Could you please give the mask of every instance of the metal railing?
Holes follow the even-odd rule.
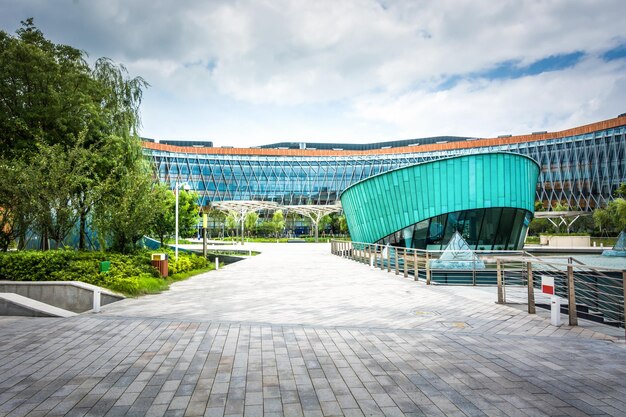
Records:
[[[561,311],[567,313],[570,325],[577,325],[579,317],[606,324],[626,328],[624,313],[626,309],[626,270],[585,265],[573,257],[527,258],[498,257],[498,303],[527,303],[529,313],[534,313],[536,305],[547,308],[550,296],[541,292],[541,282],[543,277],[553,278],[554,284],[554,293],[567,301],[561,307]]]
[[[501,256],[532,256],[524,251],[471,251],[481,260],[480,265],[471,263],[471,267],[454,267],[455,263],[468,264],[463,260],[447,260],[446,264],[453,267],[432,267],[434,261],[439,260],[444,252],[440,250],[432,251],[418,249],[397,247],[375,244],[337,240],[332,240],[331,245],[331,253],[365,263],[370,263],[373,267],[393,271],[398,275],[402,274],[405,277],[412,276],[415,281],[422,280],[428,284],[453,285],[496,285],[496,257]]]
[[[497,285],[497,302],[502,304],[509,303],[523,303],[528,305],[528,312],[533,315],[536,311],[536,307],[549,308],[550,304],[549,296],[541,293],[541,277],[545,276],[554,278],[556,294],[568,301],[560,308],[569,315],[569,325],[577,325],[578,316],[602,323],[626,328],[624,313],[626,309],[626,270],[589,266],[572,257],[536,257],[524,251],[474,251],[481,262],[480,267],[470,262],[470,268],[432,268],[433,261],[439,259],[444,251],[431,251],[349,241],[333,240],[331,244],[331,253],[378,268],[418,281],[423,280],[426,284],[471,285]],[[455,261],[446,261],[448,265]]]

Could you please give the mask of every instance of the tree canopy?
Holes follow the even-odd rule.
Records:
[[[80,247],[84,248],[88,219],[103,241],[123,250],[149,229],[153,214],[160,208],[152,197],[153,177],[150,166],[145,161],[137,133],[141,123],[139,112],[143,91],[149,85],[142,77],[130,77],[125,67],[105,58],[97,59],[92,67],[88,63],[84,52],[68,45],[56,44],[47,39],[30,18],[13,35],[0,30],[0,248],[5,250],[16,237],[23,246],[28,228],[40,235],[41,248],[46,248],[49,238],[59,246],[73,227],[79,225]]]

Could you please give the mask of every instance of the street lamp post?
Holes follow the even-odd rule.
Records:
[[[188,183],[182,183],[176,182],[175,185],[175,260],[178,261],[178,252],[179,230],[179,189],[180,185],[183,185],[183,189],[188,192],[191,188]]]

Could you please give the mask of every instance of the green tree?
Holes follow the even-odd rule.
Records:
[[[233,231],[234,229],[234,235],[238,237],[238,231],[239,227],[237,219],[237,213],[233,211],[229,211],[225,218],[226,226],[229,231],[229,233]]]
[[[143,90],[149,85],[140,77],[130,78],[125,68],[105,58],[98,59],[92,69],[86,61],[83,52],[68,45],[56,44],[46,39],[41,31],[35,27],[32,18],[24,21],[14,37],[0,30],[0,157],[6,167],[27,169],[28,176],[20,179],[20,187],[12,187],[4,177],[0,178],[0,197],[3,201],[3,238],[19,238],[20,245],[24,245],[26,224],[35,225],[44,234],[42,242],[53,236],[58,243],[68,232],[67,226],[78,214],[80,229],[79,248],[85,248],[85,231],[89,214],[96,206],[100,207],[99,225],[112,224],[112,220],[104,222],[102,214],[110,196],[117,196],[133,182],[123,177],[136,172],[137,129],[140,125],[139,109]],[[58,172],[64,164],[68,168],[61,177],[55,178],[45,173],[46,169]],[[47,152],[55,161],[44,160],[43,152]],[[42,163],[33,167],[35,159]],[[135,194],[143,187],[134,187]],[[111,147],[116,148],[116,152],[110,152]],[[148,198],[142,195],[138,199]]]
[[[41,232],[41,249],[47,249],[47,238],[54,240],[56,248],[62,245],[64,240],[77,223],[79,215],[78,205],[81,186],[88,181],[89,166],[89,160],[84,149],[78,141],[75,146],[64,150],[60,144],[53,145],[39,144],[37,153],[33,155],[27,168],[26,181],[26,187],[30,200],[30,207],[34,212],[35,223]]]
[[[191,237],[195,236],[199,219],[199,209],[197,204],[198,198],[198,193],[182,190],[179,193],[179,232],[181,237]]]
[[[279,238],[283,231],[285,227],[285,219],[282,210],[276,210],[273,214],[271,224],[272,230],[275,235],[276,238]]]
[[[611,230],[615,227],[613,219],[610,213],[607,209],[603,208],[599,208],[593,211],[593,219],[596,226],[600,231],[600,235],[607,235],[609,230]]]
[[[96,191],[97,197],[94,205],[93,220],[101,242],[101,247],[106,247],[106,241],[111,242],[113,249],[123,252],[127,252],[134,249],[137,241],[144,235],[148,234],[153,221],[153,184],[152,167],[142,154],[141,145],[137,139],[132,137],[124,138],[113,136],[108,139],[102,155],[110,169],[109,175],[97,184]],[[107,158],[107,155],[118,155],[118,158]]]
[[[346,215],[343,215],[339,216],[339,230],[341,234],[347,234],[348,232],[348,227],[347,220],[345,216]]]
[[[252,211],[248,213],[247,213],[245,217],[245,228],[248,232],[249,236],[250,234],[254,235],[256,227],[259,217],[258,213]]]
[[[153,200],[153,211],[154,213],[151,226],[151,233],[159,239],[162,248],[164,245],[165,238],[174,234],[175,230],[175,196],[171,189],[165,184],[156,184],[152,190]]]

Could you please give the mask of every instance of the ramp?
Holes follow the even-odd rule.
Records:
[[[0,293],[0,315],[15,316],[44,317],[69,317],[76,316],[76,313],[46,304],[14,293]]]

